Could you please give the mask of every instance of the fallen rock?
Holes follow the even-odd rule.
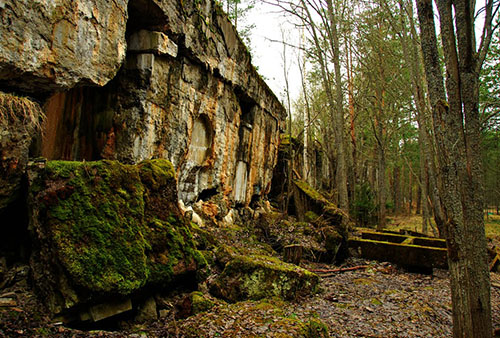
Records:
[[[120,299],[99,304],[92,306],[86,311],[80,313],[80,319],[83,321],[89,321],[96,322],[118,315],[128,311],[132,310],[132,301],[128,298],[126,299]]]
[[[31,260],[31,265],[36,286],[51,312],[57,313],[85,302],[99,302],[99,299],[114,295],[127,296],[147,286],[168,286],[176,277],[190,274],[195,278],[196,271],[206,264],[204,258],[196,249],[191,235],[189,223],[183,219],[177,205],[176,179],[172,166],[167,160],[149,160],[136,165],[126,165],[111,161],[89,162],[73,162],[51,161],[42,166],[36,165],[30,168],[30,202],[32,210],[31,225],[35,247]]]
[[[155,320],[158,318],[157,305],[155,300],[154,297],[148,297],[148,298],[140,303],[137,309],[137,314],[135,318],[135,321],[140,322],[145,322],[153,320]]]
[[[274,257],[253,255],[255,256],[239,256],[227,263],[222,273],[212,284],[210,288],[213,294],[231,302],[235,302],[248,299],[256,300],[264,298],[277,296],[289,300],[315,293],[318,289],[319,278],[316,274],[312,273],[293,264],[285,263]]]
[[[214,307],[215,303],[208,297],[201,292],[196,291],[189,294],[181,300],[181,301],[177,306],[178,310],[176,316],[178,318],[186,318],[190,316],[195,315],[199,313],[207,311]]]
[[[300,220],[304,220],[306,216],[310,219],[311,211],[318,215],[324,215],[323,217],[332,225],[336,225],[340,232],[344,233],[347,230],[340,227],[343,215],[342,211],[338,208],[322,194],[307,183],[307,182],[300,180],[293,180],[294,194],[294,202]]]
[[[282,253],[283,257],[287,257],[287,250],[290,250],[290,246],[300,246],[303,248],[301,258],[312,261],[331,262],[336,258],[340,249],[345,242],[345,238],[339,234],[336,227],[327,224],[318,216],[315,217],[314,222],[292,222],[285,219],[280,219],[282,214],[274,213],[266,213],[259,218],[255,225],[256,232],[260,240],[268,243],[277,251]],[[288,262],[288,257],[283,259]],[[290,261],[292,264],[297,262]]]

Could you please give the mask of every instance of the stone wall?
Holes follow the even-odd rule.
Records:
[[[21,90],[28,93],[65,89],[84,84],[102,86],[115,76],[125,56],[126,48],[125,36],[127,17],[127,0],[106,1],[100,0],[0,0],[0,33],[2,40],[0,47],[0,85],[7,88]]]
[[[220,7],[213,0],[185,1],[130,0],[128,5],[123,1],[79,1],[66,7],[63,0],[53,2],[0,0],[0,15],[4,23],[0,29],[7,33],[10,27],[4,22],[21,11],[27,11],[33,21],[24,32],[18,32],[7,39],[9,48],[0,48],[0,82],[16,90],[42,97],[46,117],[38,146],[32,155],[40,155],[49,159],[80,160],[112,159],[127,163],[135,163],[152,158],[166,158],[172,162],[177,172],[179,196],[187,204],[215,195],[222,196],[224,207],[249,204],[253,199],[269,193],[273,167],[276,162],[280,128],[285,117],[284,109],[252,65],[249,53]],[[29,47],[31,59],[27,60],[23,49]],[[64,21],[64,30],[58,29]]]

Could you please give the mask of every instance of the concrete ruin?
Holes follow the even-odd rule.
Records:
[[[189,208],[198,201],[207,201],[210,216],[215,222],[233,218],[233,208],[243,207],[266,196],[270,190],[273,169],[277,160],[280,130],[286,117],[285,110],[251,63],[250,53],[216,0],[181,1],[142,0],[0,0],[0,107],[0,214],[3,240],[0,247],[0,257],[6,256],[9,264],[20,258],[29,261],[34,283],[51,312],[80,317],[80,321],[96,321],[131,310],[130,298],[140,297],[144,289],[165,288],[179,279],[197,281],[194,274],[205,266],[206,260],[196,249],[190,231],[190,224],[180,206]],[[118,294],[121,298],[115,303],[109,300]]]
[[[426,237],[420,237],[398,234],[387,232],[365,231],[361,231],[361,238],[350,238],[348,241],[350,248],[356,250],[362,257],[385,262],[386,261],[392,262],[411,269],[423,269],[431,272],[433,268],[447,269],[447,261],[447,256],[446,241],[442,239]]]
[[[155,157],[171,160],[177,173],[179,196],[186,205],[216,196],[223,217],[232,206],[245,205],[269,193],[273,168],[276,162],[280,128],[285,118],[285,110],[252,65],[250,54],[221,8],[214,0],[195,1],[125,0],[109,2],[100,0],[15,1],[0,1],[0,31],[7,41],[0,46],[0,85],[2,90],[29,96],[42,104],[45,116],[40,136],[34,140],[30,155],[55,160],[87,161],[105,159],[117,160],[124,163],[135,163]],[[12,21],[21,12],[24,22]]]

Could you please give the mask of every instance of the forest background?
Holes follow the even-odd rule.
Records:
[[[271,42],[281,44],[281,60],[284,88],[281,92],[283,102],[288,111],[288,126],[281,143],[288,146],[288,187],[292,180],[299,179],[326,193],[345,213],[344,222],[354,221],[359,226],[375,226],[379,231],[387,227],[388,215],[421,214],[421,232],[446,238],[453,309],[453,328],[455,337],[491,337],[490,279],[486,252],[485,219],[489,220],[490,213],[500,214],[500,137],[500,87],[499,76],[500,64],[499,1],[415,0],[299,0],[263,0],[285,16],[289,28],[280,26],[281,39],[267,39]],[[250,42],[252,25],[242,26],[242,19],[258,3],[254,1],[226,0],[225,6],[244,39]],[[291,96],[290,67],[291,63],[297,64],[300,75],[300,96]],[[284,211],[288,210],[290,193],[290,188],[276,204]],[[290,40],[290,31],[299,37]]]

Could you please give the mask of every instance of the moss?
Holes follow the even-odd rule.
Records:
[[[192,222],[190,224],[192,230],[193,238],[195,242],[197,248],[200,249],[207,250],[214,249],[217,241],[214,235],[209,231],[201,228],[196,224]]]
[[[207,262],[196,249],[188,224],[180,217],[180,213],[171,202],[177,198],[175,194],[175,173],[171,164],[165,160],[150,160],[137,165],[125,165],[114,161],[78,162],[48,161],[44,174],[45,190],[31,191],[38,197],[40,213],[39,229],[49,234],[48,245],[75,284],[96,293],[116,293],[126,295],[142,287],[147,283],[168,284],[174,275],[187,271],[194,271]],[[159,216],[155,217],[155,209],[163,205],[163,209]],[[173,187],[174,191],[165,191],[166,187]]]
[[[229,246],[224,244],[220,245],[217,249],[216,247],[215,254],[216,260],[219,264],[221,267],[225,267],[228,262],[229,262],[235,257],[239,254],[238,250],[234,247]]]
[[[207,263],[207,265],[212,266],[215,264],[215,259],[214,252],[210,250],[200,250],[200,252],[203,256],[205,260]]]
[[[374,283],[375,282],[371,279],[367,278],[359,278],[352,281],[356,284],[361,285],[370,285]]]
[[[192,307],[192,314],[196,314],[210,310],[211,308],[215,306],[215,303],[208,298],[200,292],[197,291],[190,294],[191,301]]]
[[[330,251],[334,251],[336,253],[343,239],[341,235],[335,230],[332,228],[330,228],[324,231],[325,239],[325,246],[326,250]]]
[[[223,272],[212,286],[212,290],[221,297],[230,301],[235,301],[247,299],[259,299],[273,297],[281,297],[285,299],[294,299],[301,296],[317,292],[319,277],[312,273],[295,265],[282,262],[277,258],[266,256],[252,255],[254,256],[238,256],[227,264]]]
[[[304,333],[305,338],[306,337],[314,338],[321,337],[329,337],[329,331],[327,326],[322,321],[317,318],[314,318],[309,320],[306,324],[306,329]]]
[[[66,184],[57,190],[47,194],[44,199],[48,225],[50,226],[53,244],[57,249],[58,258],[77,284],[97,292],[116,292],[122,294],[127,294],[143,285],[148,276],[145,251],[146,244],[141,229],[141,219],[144,212],[143,191],[133,184],[139,179],[138,172],[131,167],[107,161],[88,163],[54,161],[47,163],[46,171],[49,180],[57,182],[66,179]],[[126,197],[118,198],[114,192],[119,188],[127,193]]]
[[[308,222],[312,222],[316,221],[319,217],[315,212],[311,211],[307,211],[305,214],[305,221]]]
[[[168,161],[160,159],[153,159],[144,161],[139,164],[140,174],[141,179],[143,184],[150,188],[150,189],[157,190],[175,181],[175,171],[173,165]]]
[[[327,204],[331,204],[322,194],[310,186],[307,182],[300,180],[294,180],[294,184],[303,192],[310,198],[316,201]]]

